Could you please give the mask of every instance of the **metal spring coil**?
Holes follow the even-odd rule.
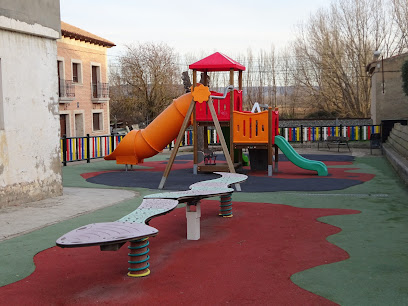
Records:
[[[231,216],[232,214],[232,199],[231,194],[227,194],[229,195],[221,196],[220,205],[220,213],[219,215],[224,217],[225,216]]]
[[[147,255],[145,259],[140,260],[129,260],[128,263],[131,264],[138,264],[146,262],[146,265],[140,268],[128,268],[129,272],[128,275],[133,276],[137,276],[139,275],[135,275],[131,272],[137,272],[142,271],[147,269],[151,266],[150,265],[147,261],[151,258],[148,254],[150,250],[150,249],[146,247],[150,244],[147,238],[142,238],[144,239],[135,240],[131,242],[140,242],[145,241],[147,242],[143,245],[139,246],[134,246],[128,245],[128,249],[132,250],[136,250],[146,248],[148,249],[145,252],[133,254],[132,253],[128,253],[129,258],[130,257],[136,257],[135,259],[138,257],[142,256]]]

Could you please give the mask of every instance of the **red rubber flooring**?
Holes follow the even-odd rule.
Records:
[[[234,218],[218,218],[218,201],[202,200],[201,239],[197,241],[186,241],[185,210],[180,208],[164,216],[155,219],[149,224],[159,229],[159,235],[150,239],[151,275],[143,278],[130,278],[126,276],[127,268],[127,249],[124,245],[118,252],[100,252],[98,247],[71,249],[61,249],[56,247],[43,251],[35,256],[36,270],[32,275],[16,283],[0,288],[0,300],[6,301],[10,305],[80,305],[101,304],[118,305],[122,304],[135,305],[139,304],[146,305],[209,305],[228,304],[243,305],[248,304],[267,305],[330,305],[335,303],[300,288],[291,282],[290,277],[294,273],[317,266],[347,259],[348,255],[345,251],[327,241],[326,237],[340,232],[339,228],[316,221],[319,217],[331,215],[340,215],[360,213],[354,210],[298,208],[275,204],[233,202]]]

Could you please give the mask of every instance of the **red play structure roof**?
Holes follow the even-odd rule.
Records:
[[[234,69],[234,71],[243,71],[247,68],[234,60],[223,54],[218,52],[217,52],[197,62],[190,65],[189,66],[190,69],[194,69],[198,71],[206,72],[211,71],[230,71],[230,69]]]

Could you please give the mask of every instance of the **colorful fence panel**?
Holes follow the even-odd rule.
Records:
[[[371,134],[376,133],[380,133],[380,125],[369,125],[367,126],[347,126],[315,127],[284,127],[279,128],[279,134],[284,137],[287,141],[292,142],[318,141],[325,140],[330,136],[337,136],[348,137],[350,141],[364,141],[370,139]]]
[[[220,144],[219,138],[215,129],[216,128],[208,128],[207,132],[207,136],[208,144],[211,145]],[[181,142],[180,147],[185,146],[193,146],[193,131],[191,130],[187,130],[184,135],[184,137]],[[165,148],[169,149],[174,148],[175,142],[176,144],[176,139],[175,139]]]
[[[114,135],[92,136],[88,135],[84,137],[64,137],[60,139],[61,149],[61,162],[65,165],[70,162],[86,160],[88,163],[92,159],[102,158],[107,155],[113,152],[125,135]],[[335,126],[297,127],[279,127],[279,135],[283,136],[288,142],[312,142],[326,140],[328,136],[339,136],[348,137],[350,141],[366,141],[370,139],[371,134],[376,133],[380,133],[380,125],[369,125],[365,126]],[[219,137],[214,127],[208,127],[207,132],[208,145],[220,144]],[[193,130],[187,130],[182,141],[181,146],[193,146]],[[169,149],[174,148],[175,140],[166,147]]]
[[[123,138],[123,135],[114,135],[92,136],[88,135],[84,137],[65,137],[61,138],[61,161],[64,165],[68,162],[87,160],[89,163],[91,159],[102,158],[105,156],[110,154],[117,146]]]

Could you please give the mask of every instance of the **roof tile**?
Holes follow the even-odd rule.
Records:
[[[62,21],[61,22],[61,32],[62,36],[80,40],[83,41],[89,42],[110,48],[111,47],[115,46],[116,45],[112,42],[103,38],[86,31],[79,28],[71,25]]]

